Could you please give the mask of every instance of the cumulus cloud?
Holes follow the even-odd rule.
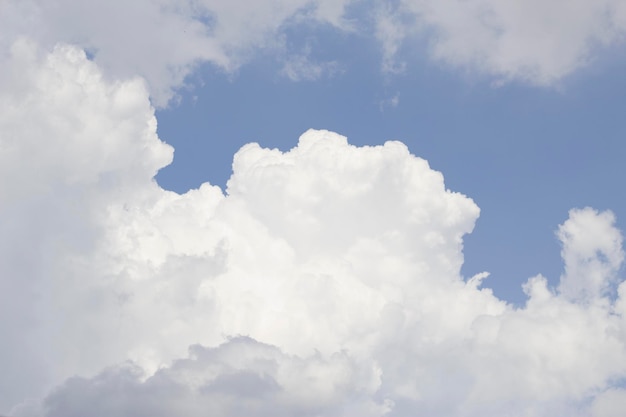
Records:
[[[159,140],[146,86],[142,80],[110,81],[79,48],[61,45],[48,54],[25,40],[15,43],[3,71],[0,99],[0,290],[0,368],[0,410],[13,417],[92,416],[226,415],[411,416],[555,415],[609,417],[621,410],[625,395],[619,384],[626,375],[626,286],[618,276],[623,261],[622,238],[612,214],[587,208],[572,211],[556,232],[563,245],[564,272],[559,285],[552,289],[541,275],[526,282],[527,303],[518,309],[495,297],[483,283],[487,274],[461,277],[463,236],[472,231],[480,210],[469,197],[447,189],[442,176],[398,141],[372,147],[354,147],[338,133],[311,130],[302,135],[294,148],[286,152],[246,144],[234,157],[233,172],[225,191],[207,184],[182,195],[162,190],[153,179],[157,170],[172,161],[172,149]]]
[[[63,340],[65,332],[73,332],[70,318],[66,322],[63,315],[71,310],[64,303],[72,299],[86,307],[92,304],[97,308],[98,301],[79,295],[81,277],[90,275],[84,256],[92,250],[96,237],[102,233],[107,202],[137,191],[137,183],[150,184],[158,168],[172,160],[172,149],[157,139],[154,112],[146,98],[148,93],[141,79],[106,84],[94,63],[88,61],[82,51],[66,46],[59,46],[50,54],[41,54],[33,44],[19,41],[11,48],[11,56],[2,67],[2,92],[0,96],[0,237],[0,283],[2,295],[0,329],[3,341],[0,347],[3,372],[0,393],[2,407],[6,408],[8,399],[18,398],[26,392],[37,392],[53,374],[51,368],[67,366],[55,353],[64,342],[71,348],[72,339]],[[51,351],[42,356],[43,346]],[[71,356],[72,352],[65,349],[64,354]]]
[[[621,0],[538,1],[518,0],[504,2],[493,0],[401,0],[392,14],[381,14],[378,37],[383,45],[387,62],[391,62],[402,42],[408,38],[426,37],[433,58],[456,67],[468,68],[494,76],[501,81],[518,80],[538,85],[552,85],[594,59],[599,49],[622,42],[626,29],[626,8]],[[394,20],[406,22],[402,25],[388,24]]]

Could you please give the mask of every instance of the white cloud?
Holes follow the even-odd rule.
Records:
[[[71,338],[88,337],[89,332],[80,335],[80,328],[72,328],[71,318],[63,317],[74,307],[94,305],[97,310],[98,300],[83,298],[81,279],[86,285],[94,267],[84,263],[104,229],[109,202],[127,198],[138,191],[137,184],[157,188],[152,179],[158,169],[171,161],[172,149],[156,137],[156,120],[143,82],[139,79],[105,84],[95,64],[86,60],[83,52],[69,46],[58,46],[53,53],[42,56],[31,42],[18,42],[12,48],[12,56],[5,61],[1,70],[3,87],[0,96],[0,216],[0,282],[2,298],[0,328],[4,338],[0,348],[3,372],[0,405],[6,407],[7,401],[22,398],[25,393],[38,393],[53,377],[55,367],[73,373],[75,369],[57,353],[70,357],[76,354],[76,361],[89,362],[88,353],[75,353]],[[95,351],[101,348],[90,344]]]
[[[156,171],[171,161],[172,149],[157,138],[154,113],[142,80],[110,81],[76,48],[61,45],[46,55],[29,42],[16,42],[2,72],[3,88],[0,97],[0,201],[0,329],[4,341],[0,346],[0,411],[19,417],[83,415],[87,408],[92,416],[195,415],[211,410],[220,415],[409,416],[559,415],[609,417],[623,401],[618,382],[626,376],[626,285],[616,277],[623,260],[621,235],[611,213],[575,209],[559,229],[565,269],[558,289],[549,288],[544,277],[536,276],[524,286],[529,299],[523,308],[512,308],[481,286],[485,273],[465,281],[461,275],[463,235],[472,231],[479,209],[470,198],[446,189],[442,176],[397,141],[374,147],[354,147],[337,133],[310,130],[288,153],[247,144],[235,156],[226,194],[209,184],[181,195],[163,190],[152,180]],[[615,298],[603,296],[609,285],[619,286]]]
[[[622,235],[614,226],[615,219],[612,213],[608,212],[601,213],[589,208],[581,210],[573,210],[570,214],[570,219],[559,228],[558,235],[560,239],[564,244],[562,255],[565,265],[565,274],[561,277],[560,292],[568,298],[580,301],[593,301],[608,294],[611,284],[615,283],[618,272],[624,260],[624,253],[622,247]]]
[[[432,58],[456,67],[469,68],[493,76],[502,81],[518,80],[539,85],[552,85],[594,59],[601,48],[622,42],[626,31],[626,8],[621,0],[556,0],[552,1],[528,0],[501,1],[493,0],[403,0],[393,14],[395,21],[413,21],[404,25],[386,24],[393,19],[385,15],[380,20],[378,37],[384,47],[387,60],[391,62],[403,40],[407,38],[424,37],[429,41]]]

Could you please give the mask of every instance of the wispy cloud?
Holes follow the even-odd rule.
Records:
[[[362,3],[357,0],[265,0],[252,2],[211,0],[191,1],[170,1],[138,0],[131,3],[117,0],[102,2],[45,1],[37,0],[26,1],[6,0],[0,9],[0,21],[3,31],[0,43],[5,51],[19,37],[30,38],[50,50],[57,42],[75,44],[88,51],[111,79],[141,76],[147,80],[153,104],[164,107],[190,74],[202,63],[210,63],[224,71],[233,72],[262,52],[272,51],[279,62],[285,62],[284,73],[291,78],[307,80],[334,71],[340,63],[310,63],[307,54],[287,53],[284,43],[287,28],[295,22],[322,28],[330,25],[339,31],[377,39],[381,46],[381,68],[384,73],[397,74],[408,70],[414,51],[427,43],[431,58],[456,68],[469,69],[493,78],[498,83],[516,80],[537,85],[550,86],[592,61],[604,47],[622,43],[626,27],[626,9],[619,0],[539,1],[445,0],[441,1],[419,0],[386,1],[374,8],[360,7],[356,14],[350,11]]]
[[[281,72],[284,76],[293,81],[314,81],[324,77],[331,77],[339,73],[343,72],[341,66],[338,61],[317,62],[310,57],[311,51],[308,46],[301,54],[295,55],[289,55],[283,65]]]
[[[279,37],[285,23],[295,18],[312,23],[322,23],[346,27],[343,17],[344,8],[350,1],[267,0],[251,2],[245,1],[156,1],[152,0],[92,2],[77,3],[69,0],[41,1],[37,0],[27,1],[8,0],[0,8],[0,25],[4,28],[0,43],[5,49],[18,37],[28,37],[50,49],[58,42],[75,44],[92,52],[97,63],[104,68],[109,76],[116,77],[142,76],[147,80],[154,104],[164,107],[176,90],[199,63],[208,62],[227,71],[233,71],[261,50],[275,49],[280,56],[283,52]]]

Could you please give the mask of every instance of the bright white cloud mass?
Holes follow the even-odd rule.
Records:
[[[237,67],[252,48],[273,48],[277,31],[291,20],[312,19],[351,32],[360,26],[343,15],[350,1],[312,1],[252,2],[158,2],[145,0],[132,3],[119,18],[117,1],[71,7],[64,2],[12,1],[0,3],[0,22],[6,27],[0,80],[0,412],[12,417],[269,416],[618,416],[626,407],[626,285],[619,276],[625,255],[613,213],[586,208],[572,209],[557,231],[565,269],[555,289],[540,275],[527,279],[525,305],[517,307],[495,297],[484,281],[488,273],[462,277],[463,236],[473,231],[480,210],[470,197],[447,189],[442,175],[396,140],[372,147],[353,147],[344,136],[325,130],[308,130],[288,152],[247,144],[234,155],[233,172],[225,190],[207,183],[184,194],[164,190],[153,180],[158,170],[172,162],[173,149],[158,138],[153,104],[164,105],[198,62],[209,61],[226,68]],[[412,13],[438,34],[432,48],[436,57],[459,65],[482,58],[480,69],[501,76],[547,83],[568,74],[588,57],[592,43],[616,41],[626,25],[617,3],[580,1],[574,7],[556,2],[532,28],[518,20],[539,13],[543,3],[454,2],[405,1],[379,14],[393,20],[393,13]],[[376,32],[388,49],[397,47],[402,28],[386,23]],[[572,37],[571,21],[560,10],[585,20],[566,51],[555,46],[561,36]],[[113,14],[120,27],[114,31],[99,18]],[[547,36],[542,48],[527,52],[523,46]],[[89,60],[83,48],[94,49],[96,60]],[[382,57],[395,60],[399,48]],[[170,54],[153,49],[165,45]]]

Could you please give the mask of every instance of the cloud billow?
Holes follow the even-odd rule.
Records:
[[[483,282],[487,275],[461,276],[463,236],[472,231],[480,210],[469,197],[447,189],[442,176],[398,141],[371,147],[352,147],[345,137],[329,131],[310,130],[287,152],[247,144],[234,156],[233,173],[224,191],[207,183],[182,195],[161,189],[154,180],[155,173],[172,160],[172,149],[158,139],[153,109],[143,80],[109,81],[79,48],[60,45],[48,54],[26,40],[13,45],[9,64],[1,71],[13,77],[0,97],[1,188],[0,223],[2,318],[0,326],[6,341],[0,348],[0,366],[13,378],[0,389],[0,408],[12,417],[213,415],[410,416],[558,415],[608,417],[623,409],[626,393],[618,383],[626,376],[626,287],[618,278],[623,259],[622,236],[611,213],[586,208],[572,210],[558,231],[565,266],[559,287],[550,289],[544,276],[531,277],[525,285],[526,305],[517,308],[496,297]]]

